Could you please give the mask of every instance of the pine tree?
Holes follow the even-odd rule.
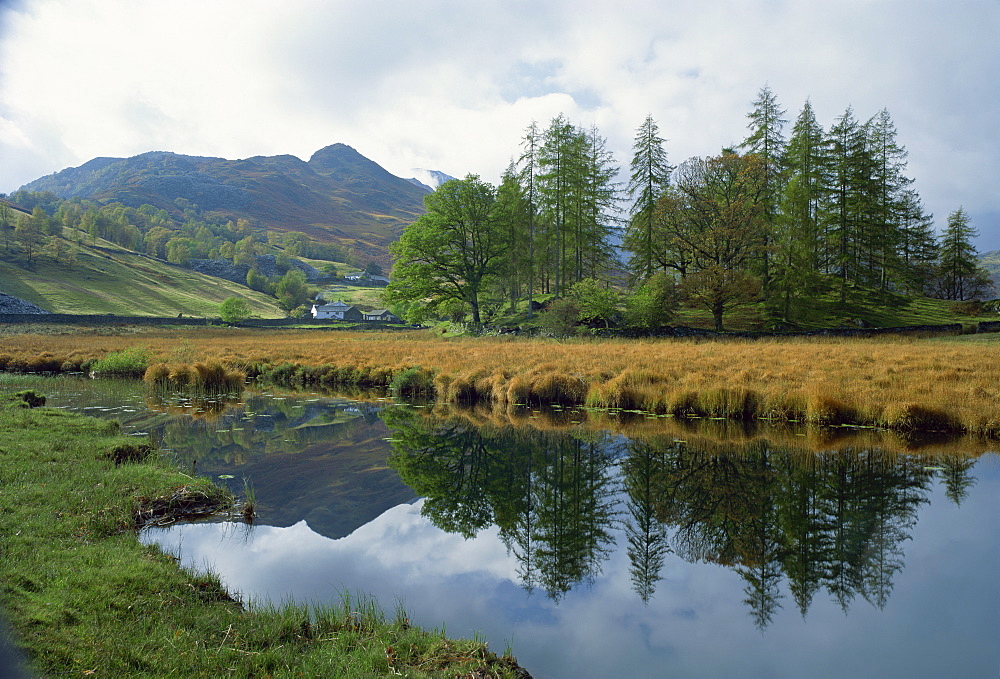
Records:
[[[524,197],[527,202],[526,227],[527,246],[526,279],[529,318],[533,316],[532,300],[535,291],[536,269],[536,238],[537,194],[537,176],[539,172],[539,157],[541,141],[541,135],[536,122],[532,121],[526,130],[522,142],[522,153],[519,159],[520,170],[519,177]]]
[[[878,287],[884,291],[891,280],[900,286],[906,278],[903,265],[899,257],[903,238],[901,223],[904,197],[903,193],[913,181],[905,175],[907,151],[896,140],[897,132],[888,110],[883,109],[866,124],[867,148],[872,160],[870,225],[867,230],[868,240],[866,249],[869,257],[868,267],[871,272],[878,275]]]

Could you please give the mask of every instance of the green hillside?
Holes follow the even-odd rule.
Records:
[[[334,144],[318,151],[307,161],[288,155],[230,160],[153,151],[129,158],[96,158],[83,165],[35,180],[21,188],[26,191],[51,192],[62,199],[81,198],[103,204],[118,202],[135,209],[147,204],[179,218],[185,207],[193,206],[222,220],[243,218],[271,232],[299,231],[321,242],[337,242],[363,254],[366,260],[385,256],[386,247],[402,233],[404,227],[424,212],[423,198],[429,190],[399,178],[345,144]]]
[[[239,296],[247,299],[255,314],[263,318],[279,318],[285,315],[272,298],[235,283],[208,276],[127,250],[109,242],[98,239],[95,245],[70,244],[74,258],[64,257],[59,260],[43,255],[35,258],[31,267],[27,266],[22,253],[0,252],[0,292],[23,299],[53,313],[86,314],[108,314],[169,317],[179,315],[217,318],[219,305],[226,297]]]

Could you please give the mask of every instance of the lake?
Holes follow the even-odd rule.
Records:
[[[885,677],[998,676],[1000,624],[1000,458],[974,442],[908,439],[871,430],[828,430],[649,417],[638,413],[525,408],[513,414],[394,404],[387,399],[251,390],[235,401],[153,397],[139,383],[4,375],[0,389],[32,387],[49,396],[49,404],[120,420],[128,433],[146,433],[186,471],[210,477],[240,493],[251,484],[260,513],[254,527],[220,521],[146,530],[142,535],[196,569],[210,568],[247,601],[331,602],[346,593],[373,595],[388,613],[401,606],[413,623],[455,636],[481,635],[498,653],[508,646],[534,677]]]

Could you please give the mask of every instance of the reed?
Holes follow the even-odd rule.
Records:
[[[507,408],[522,402],[576,404],[717,417],[804,420],[821,424],[861,424],[906,430],[932,428],[1000,437],[1000,358],[995,337],[985,336],[975,343],[907,338],[805,338],[752,341],[628,340],[577,340],[558,342],[512,338],[441,338],[425,332],[395,333],[245,330],[195,328],[187,329],[151,329],[131,334],[6,335],[0,348],[0,361],[9,367],[29,365],[34,357],[81,363],[132,347],[144,346],[152,362],[170,363],[170,355],[184,342],[191,364],[216,362],[231,371],[294,386],[386,388],[419,365],[425,389],[430,376],[437,401],[463,403],[491,402]],[[399,386],[417,378],[412,371]]]

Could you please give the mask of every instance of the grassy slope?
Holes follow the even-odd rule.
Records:
[[[71,244],[76,251],[76,262],[72,264],[57,262],[45,255],[37,256],[32,268],[25,267],[21,253],[0,255],[0,292],[21,298],[51,312],[77,314],[109,314],[170,317],[178,315],[218,318],[218,306],[226,297],[239,296],[247,299],[255,314],[265,318],[279,318],[285,315],[272,298],[235,283],[197,273],[181,267],[140,255],[103,240],[97,240],[97,246]]]
[[[386,676],[392,674],[412,677],[517,676],[513,660],[494,656],[481,641],[455,641],[408,626],[402,613],[395,622],[385,621],[372,602],[347,602],[342,606],[314,612],[296,606],[243,608],[231,601],[214,577],[180,571],[174,558],[136,540],[132,515],[138,498],[168,497],[186,483],[212,489],[207,480],[196,481],[167,466],[156,456],[144,463],[116,466],[102,454],[135,440],[119,435],[116,424],[49,409],[5,409],[0,406],[0,567],[0,600],[38,676],[183,677],[262,676]]]

